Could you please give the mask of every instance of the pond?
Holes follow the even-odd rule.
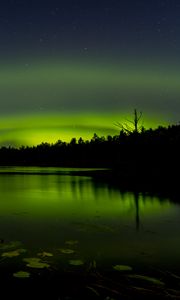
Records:
[[[25,276],[36,276],[36,271],[40,269],[50,269],[71,271],[73,267],[84,268],[94,265],[100,271],[110,273],[118,266],[130,267],[138,273],[144,274],[148,271],[157,270],[178,274],[180,270],[180,205],[171,202],[169,198],[163,199],[143,193],[124,192],[105,183],[99,183],[92,178],[88,169],[83,171],[83,175],[73,174],[76,170],[56,168],[24,167],[0,168],[0,235],[1,275],[5,272],[7,278],[18,277],[19,272],[24,272]],[[48,264],[43,267],[37,263]],[[31,258],[35,259],[33,266],[33,261],[27,260]]]

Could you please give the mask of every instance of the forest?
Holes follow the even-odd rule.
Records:
[[[180,156],[180,124],[170,125],[166,127],[160,126],[155,129],[146,129],[134,121],[139,120],[138,115],[135,115],[132,126],[117,124],[120,128],[119,134],[114,136],[101,137],[96,134],[89,140],[72,138],[70,142],[66,142],[59,140],[53,144],[44,142],[36,146],[22,146],[18,148],[10,147],[0,147],[0,162],[1,168],[0,172],[4,174],[3,167],[16,166],[25,166],[56,167],[71,168],[71,172],[67,174],[90,176],[94,179],[94,184],[105,183],[123,191],[129,191],[147,193],[154,195],[158,193],[158,197],[170,197],[175,203],[180,201],[177,197],[179,190]]]
[[[136,167],[135,173],[138,169],[151,168],[158,170],[159,167],[170,170],[172,168],[179,166],[180,144],[180,124],[165,127],[161,126],[155,129],[145,129],[128,131],[123,128],[120,130],[119,134],[114,136],[100,137],[95,133],[91,140],[87,140],[72,138],[71,142],[66,142],[59,140],[55,143],[51,144],[44,142],[36,146],[23,146],[16,148],[11,146],[7,147],[2,146],[0,149],[0,163],[2,166],[21,165],[29,166],[36,165],[52,166],[73,167],[111,168],[116,169],[128,166],[130,165],[133,173],[133,166]]]

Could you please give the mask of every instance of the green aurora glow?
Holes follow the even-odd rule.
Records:
[[[17,146],[24,145],[34,145],[38,144],[42,142],[47,142],[54,143],[60,139],[64,141],[70,141],[72,137],[76,137],[77,139],[81,137],[85,139],[91,139],[94,133],[98,134],[99,136],[116,135],[119,133],[119,128],[115,124],[115,122],[123,119],[122,114],[112,114],[98,115],[85,113],[72,115],[73,114],[65,115],[48,114],[46,115],[28,115],[21,117],[11,117],[1,118],[0,125],[0,143],[3,145],[13,145]],[[148,128],[149,126],[155,127],[158,121],[152,119],[145,122]]]
[[[180,74],[173,70],[167,75],[162,68],[142,66],[137,69],[124,64],[116,66],[114,65],[93,64],[71,63],[56,61],[57,62],[18,64],[9,66],[1,64],[0,77],[0,99],[2,99],[0,106],[1,117],[0,122],[0,144],[27,145],[37,144],[43,142],[55,142],[59,139],[69,141],[72,137],[90,139],[94,133],[107,136],[109,134],[113,135],[118,134],[119,130],[114,124],[118,121],[122,122],[127,118],[132,119],[132,113],[134,108],[144,111],[144,127],[153,127],[170,123],[172,119],[170,110],[168,106],[169,101],[171,101],[171,108],[177,106],[177,99],[180,94]],[[177,118],[173,119],[176,123]]]

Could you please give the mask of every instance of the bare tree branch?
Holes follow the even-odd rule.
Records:
[[[142,112],[139,112],[139,114],[135,108],[134,111],[134,118],[135,119],[131,120],[126,119],[126,121],[127,121],[131,124],[133,125],[131,126],[127,123],[122,124],[124,123],[117,122],[114,124],[129,134],[133,132],[136,133],[142,132],[143,128],[142,122],[140,125],[140,121],[142,117]]]

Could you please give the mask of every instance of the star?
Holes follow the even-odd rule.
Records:
[[[56,11],[53,10],[49,13],[53,16],[56,16]]]
[[[72,29],[73,27],[73,31],[76,31],[77,30],[77,26],[75,25],[73,25]]]

